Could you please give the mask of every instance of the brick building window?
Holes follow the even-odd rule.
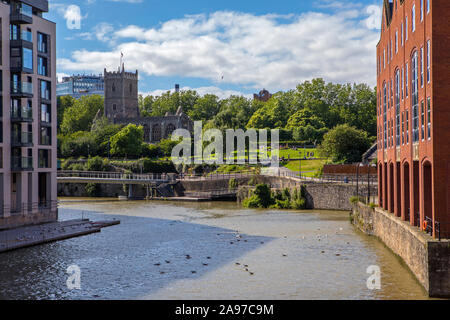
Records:
[[[424,49],[425,48],[421,47],[420,54],[420,65],[421,63],[420,70],[420,79],[421,87],[423,87],[424,83]]]
[[[431,55],[431,43],[429,39],[427,42],[427,83],[429,83],[431,79],[430,67],[431,63],[430,57]]]
[[[408,73],[409,75],[408,63],[406,63],[405,72],[405,96],[407,99],[409,94],[408,85],[409,81],[408,77],[409,79]]]
[[[422,141],[425,140],[425,115],[424,106],[424,102],[422,99],[421,104],[421,135]]]
[[[430,11],[430,0],[427,0],[427,15]]]
[[[396,122],[396,146],[400,146],[400,71],[398,70],[396,71],[395,82],[395,102]]]
[[[417,51],[415,51],[412,58],[411,65],[411,82],[412,80],[411,87],[412,104],[413,120],[413,142],[419,141],[419,121],[418,98],[418,55]]]
[[[405,41],[409,40],[408,39],[408,16],[406,16],[405,19]]]
[[[423,4],[423,0],[420,0],[420,20],[422,23],[423,19],[423,14],[424,16],[423,8],[424,10]]]
[[[412,20],[411,22],[412,32],[415,32],[416,22],[415,24],[416,20],[415,22],[416,18],[415,13],[415,3],[412,8],[412,13],[411,20]]]
[[[402,124],[402,145],[404,145],[405,141],[405,130],[404,132],[405,128],[404,117],[404,113],[403,111],[401,116]]]
[[[387,147],[387,88],[386,83],[384,83],[383,92],[383,118],[384,126],[383,130],[384,140],[384,149],[388,148]]]
[[[428,138],[430,141],[431,137],[431,99],[432,98],[428,97],[427,102],[427,130]]]
[[[406,110],[406,144],[409,144],[409,112],[410,111]]]

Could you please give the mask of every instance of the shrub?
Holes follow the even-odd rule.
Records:
[[[237,180],[234,178],[233,178],[229,180],[229,190],[233,190],[238,188],[239,185]]]
[[[99,196],[100,192],[100,186],[97,184],[92,183],[88,183],[85,187],[86,194],[90,197],[95,197]]]

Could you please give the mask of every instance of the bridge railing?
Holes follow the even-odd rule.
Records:
[[[85,178],[92,179],[115,180],[122,180],[145,181],[152,181],[157,180],[170,181],[176,179],[176,175],[170,174],[155,174],[135,174],[116,172],[106,172],[84,171],[58,171],[58,178]]]
[[[234,188],[230,189],[218,189],[203,191],[195,191],[185,192],[185,196],[198,197],[209,197],[218,196],[229,195],[233,195],[237,194],[238,190],[237,188]]]

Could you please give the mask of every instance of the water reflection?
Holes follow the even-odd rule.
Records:
[[[357,232],[349,223],[347,214],[340,212],[291,212],[244,210],[231,203],[200,203],[118,202],[76,202],[63,204],[60,211],[61,219],[88,217],[92,219],[121,219],[121,225],[105,229],[101,233],[7,253],[0,255],[0,299],[268,299],[424,299],[427,295],[411,274],[394,255],[377,240]],[[366,268],[371,265],[380,265],[382,272],[382,291],[368,291]],[[66,288],[67,266],[77,264],[81,269],[82,290],[71,290]]]

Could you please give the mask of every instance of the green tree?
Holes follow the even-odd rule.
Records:
[[[293,129],[291,128],[305,127],[309,125],[317,129],[321,129],[321,128],[325,127],[325,123],[313,113],[310,109],[306,108],[298,111],[291,116],[288,121],[287,124],[286,128],[288,128]]]
[[[104,100],[102,96],[98,95],[94,95],[90,96],[84,96],[77,100],[75,102],[72,106],[65,110],[61,126],[61,132],[66,135],[80,131],[90,131],[92,124],[97,112],[103,112],[103,106]]]
[[[64,111],[70,108],[75,104],[76,100],[76,99],[71,96],[67,95],[65,96],[61,96],[57,98],[57,124],[58,132],[59,132],[61,124],[63,120]]]
[[[251,101],[242,96],[230,96],[230,97],[221,101],[221,105],[219,113],[214,117],[210,126],[215,128],[222,129],[236,129],[245,128],[249,120],[253,113]]]
[[[142,146],[144,134],[143,126],[137,126],[133,124],[130,124],[121,130],[115,135],[110,138],[111,144],[111,155],[130,157],[140,157],[142,150]]]
[[[346,124],[337,126],[326,134],[325,133],[324,139],[320,147],[320,153],[332,159],[333,162],[342,163],[351,163],[360,162],[363,153],[367,151],[371,144],[371,140],[366,132]]]
[[[219,99],[216,95],[210,94],[206,94],[206,95],[197,99],[192,109],[188,113],[192,120],[197,121],[208,121],[212,119],[219,112],[220,108],[220,104]]]

